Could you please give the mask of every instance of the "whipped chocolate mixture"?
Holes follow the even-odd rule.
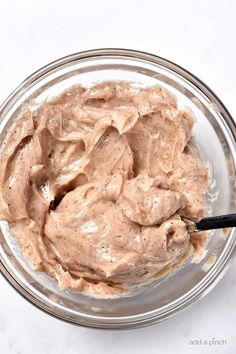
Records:
[[[90,88],[74,87],[52,101],[45,103],[32,112],[28,111],[18,118],[7,135],[0,152],[0,218],[9,222],[10,229],[20,245],[24,256],[37,271],[43,271],[58,281],[60,287],[76,290],[94,296],[108,297],[126,292],[128,285],[144,282],[153,277],[167,266],[175,264],[198,241],[195,234],[193,243],[181,217],[197,220],[204,215],[204,199],[208,183],[206,167],[201,163],[194,145],[190,140],[194,120],[190,112],[178,110],[175,98],[161,87],[140,88],[125,82],[104,82]]]

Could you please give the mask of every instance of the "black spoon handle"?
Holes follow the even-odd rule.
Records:
[[[232,214],[231,214],[219,216],[209,217],[201,219],[196,225],[197,230],[201,231],[202,230],[207,230],[225,228],[232,227],[236,227],[236,213]]]

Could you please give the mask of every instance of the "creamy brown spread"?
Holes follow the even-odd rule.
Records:
[[[87,89],[75,86],[59,97],[23,114],[15,121],[2,145],[0,156],[0,218],[9,222],[10,229],[20,245],[24,256],[36,270],[45,272],[58,281],[60,287],[76,290],[94,296],[108,297],[126,292],[129,285],[144,282],[152,278],[165,267],[178,261],[190,246],[198,244],[196,234],[193,243],[181,217],[197,220],[204,215],[204,199],[207,188],[207,169],[200,160],[191,138],[194,119],[189,111],[178,110],[175,98],[163,88],[157,87],[142,88],[125,82],[104,82]]]

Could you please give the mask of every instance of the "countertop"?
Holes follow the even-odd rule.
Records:
[[[22,0],[2,0],[0,4],[0,102],[26,77],[34,71],[51,61],[73,52],[100,47],[119,47],[137,49],[153,53],[169,59],[185,67],[208,84],[222,100],[234,117],[236,117],[236,88],[235,84],[236,74],[236,23],[235,19],[236,5],[235,0],[193,1],[120,0],[116,2],[102,0],[96,1]],[[136,330],[119,332],[94,330],[77,327],[61,322],[43,313],[21,298],[0,275],[0,354],[101,354],[110,353],[114,354],[145,353],[213,353],[236,353],[235,323],[236,319],[236,262],[235,258],[229,270],[220,282],[206,297],[176,316],[162,323],[146,328]]]

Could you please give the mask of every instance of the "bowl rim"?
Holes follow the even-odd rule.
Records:
[[[231,244],[227,253],[223,259],[220,258],[205,277],[196,285],[179,299],[159,309],[152,310],[141,314],[128,316],[112,317],[89,315],[82,313],[78,313],[79,317],[75,319],[70,318],[58,308],[54,309],[40,299],[36,298],[35,294],[29,289],[20,284],[13,272],[7,268],[0,251],[0,273],[13,287],[17,292],[32,304],[43,311],[57,318],[73,324],[96,328],[111,329],[127,329],[141,327],[166,319],[186,308],[197,300],[201,298],[213,288],[225,273],[229,267],[232,257],[236,250],[236,238]],[[171,61],[159,56],[136,50],[117,48],[102,48],[84,51],[71,54],[58,59],[42,67],[26,78],[5,100],[0,107],[0,116],[4,115],[15,103],[28,87],[33,84],[39,79],[48,75],[53,71],[67,64],[87,59],[102,57],[106,58],[111,57],[118,59],[126,58],[142,60],[151,63],[157,64],[172,71],[192,84],[206,96],[215,103],[218,109],[224,117],[224,120],[236,142],[236,123],[224,105],[218,97],[204,82],[187,70]],[[226,243],[229,243],[230,235],[236,232],[233,228]],[[100,323],[96,323],[99,318]]]

